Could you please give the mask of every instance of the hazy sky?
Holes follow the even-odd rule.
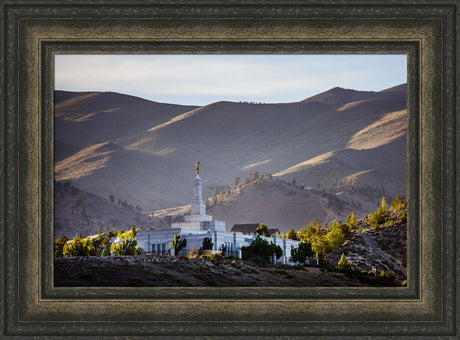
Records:
[[[370,91],[378,91],[407,82],[407,62],[406,55],[386,55],[382,54],[364,55],[235,55],[181,55],[100,54],[62,55],[55,55],[55,89],[73,91],[112,91],[136,96],[159,102],[196,105],[205,105],[219,100],[236,101],[250,101],[272,103],[299,101],[337,86],[352,89]]]

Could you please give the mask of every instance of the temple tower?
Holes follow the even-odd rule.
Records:
[[[191,215],[206,215],[206,207],[202,199],[202,192],[201,179],[199,176],[199,163],[201,162],[197,162],[196,172],[196,176],[194,180],[194,193],[193,200],[191,204]]]

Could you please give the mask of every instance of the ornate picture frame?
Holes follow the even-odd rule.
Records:
[[[457,311],[459,300],[456,294],[458,269],[456,246],[459,240],[457,206],[458,180],[458,146],[456,128],[458,121],[457,88],[458,4],[454,1],[432,4],[406,2],[398,6],[391,2],[373,5],[358,1],[330,5],[325,1],[256,2],[252,1],[190,1],[184,4],[178,1],[49,1],[38,3],[31,1],[2,1],[2,80],[1,115],[4,123],[0,129],[2,140],[2,228],[0,238],[2,280],[0,284],[1,305],[0,334],[6,336],[38,337],[103,336],[135,337],[148,336],[335,336],[433,336],[453,338],[458,334]],[[408,199],[408,287],[393,288],[55,288],[53,282],[53,54],[74,52],[96,53],[406,53],[408,57]]]

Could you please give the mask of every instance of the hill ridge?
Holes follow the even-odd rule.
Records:
[[[140,206],[144,212],[188,205],[192,196],[195,161],[202,160],[203,195],[210,196],[214,187],[232,187],[235,177],[246,178],[249,172],[257,171],[261,174],[270,174],[289,183],[294,175],[299,185],[336,195],[345,201],[362,204],[364,210],[375,205],[376,196],[382,194],[392,197],[405,193],[406,185],[406,163],[407,112],[404,92],[407,86],[403,84],[380,92],[337,89],[328,90],[336,97],[324,97],[324,103],[313,100],[324,93],[299,102],[262,104],[221,101],[198,107],[159,103],[133,98],[125,102],[126,97],[116,94],[93,96],[84,91],[84,100],[73,105],[70,93],[65,105],[56,105],[55,125],[56,157],[55,178],[59,181],[69,181],[76,187],[103,197],[114,195]],[[287,170],[316,158],[323,158],[323,163],[315,164],[314,171],[287,172]],[[108,101],[109,96],[115,96],[117,100]]]

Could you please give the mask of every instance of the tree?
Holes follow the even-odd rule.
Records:
[[[308,231],[307,227],[304,226],[298,231],[296,236],[298,240],[307,239],[307,240],[309,239],[308,236]]]
[[[329,245],[327,241],[326,240],[324,235],[315,233],[316,234],[313,234],[310,240],[312,247],[313,252],[315,253],[318,258],[320,258],[327,253],[329,249]]]
[[[378,210],[373,213],[369,214],[369,216],[368,220],[371,225],[372,228],[377,228],[380,224],[384,223],[386,217],[388,213],[388,208],[385,197],[382,197],[382,200],[378,209]]]
[[[291,254],[292,260],[297,262],[304,263],[305,263],[306,259],[309,258],[314,255],[312,248],[310,241],[309,243],[306,239],[302,239],[298,247],[291,246]]]
[[[345,237],[340,225],[336,223],[336,221],[332,224],[324,238],[328,245],[328,249],[329,251],[335,249],[339,247],[344,243],[345,239]]]
[[[292,226],[291,227],[289,231],[286,235],[287,240],[288,239],[297,240],[297,234]]]
[[[339,261],[337,265],[337,268],[343,270],[347,270],[352,269],[353,265],[353,263],[352,262],[348,262],[346,257],[343,252],[341,258]]]
[[[185,239],[180,240],[180,234],[174,234],[174,241],[170,243],[170,247],[169,248],[170,250],[174,248],[174,253],[176,257],[182,249],[186,247],[187,243],[187,240]]]
[[[202,249],[205,250],[212,250],[212,249],[214,245],[210,237],[205,237],[203,240],[202,245]]]
[[[271,256],[275,253],[277,258],[280,258],[283,252],[281,247],[272,243],[269,244],[267,240],[262,238],[258,235],[252,242],[249,246],[242,247],[243,256],[245,260],[252,257],[257,257],[267,261],[270,261]]]
[[[256,233],[260,236],[264,236],[268,237],[268,227],[263,223],[261,223],[256,229]]]
[[[357,227],[357,222],[354,215],[354,214],[353,210],[348,216],[346,222],[348,225],[350,230],[355,230]]]
[[[404,200],[399,194],[391,204],[391,208],[398,211],[403,210],[407,208],[407,200]]]

